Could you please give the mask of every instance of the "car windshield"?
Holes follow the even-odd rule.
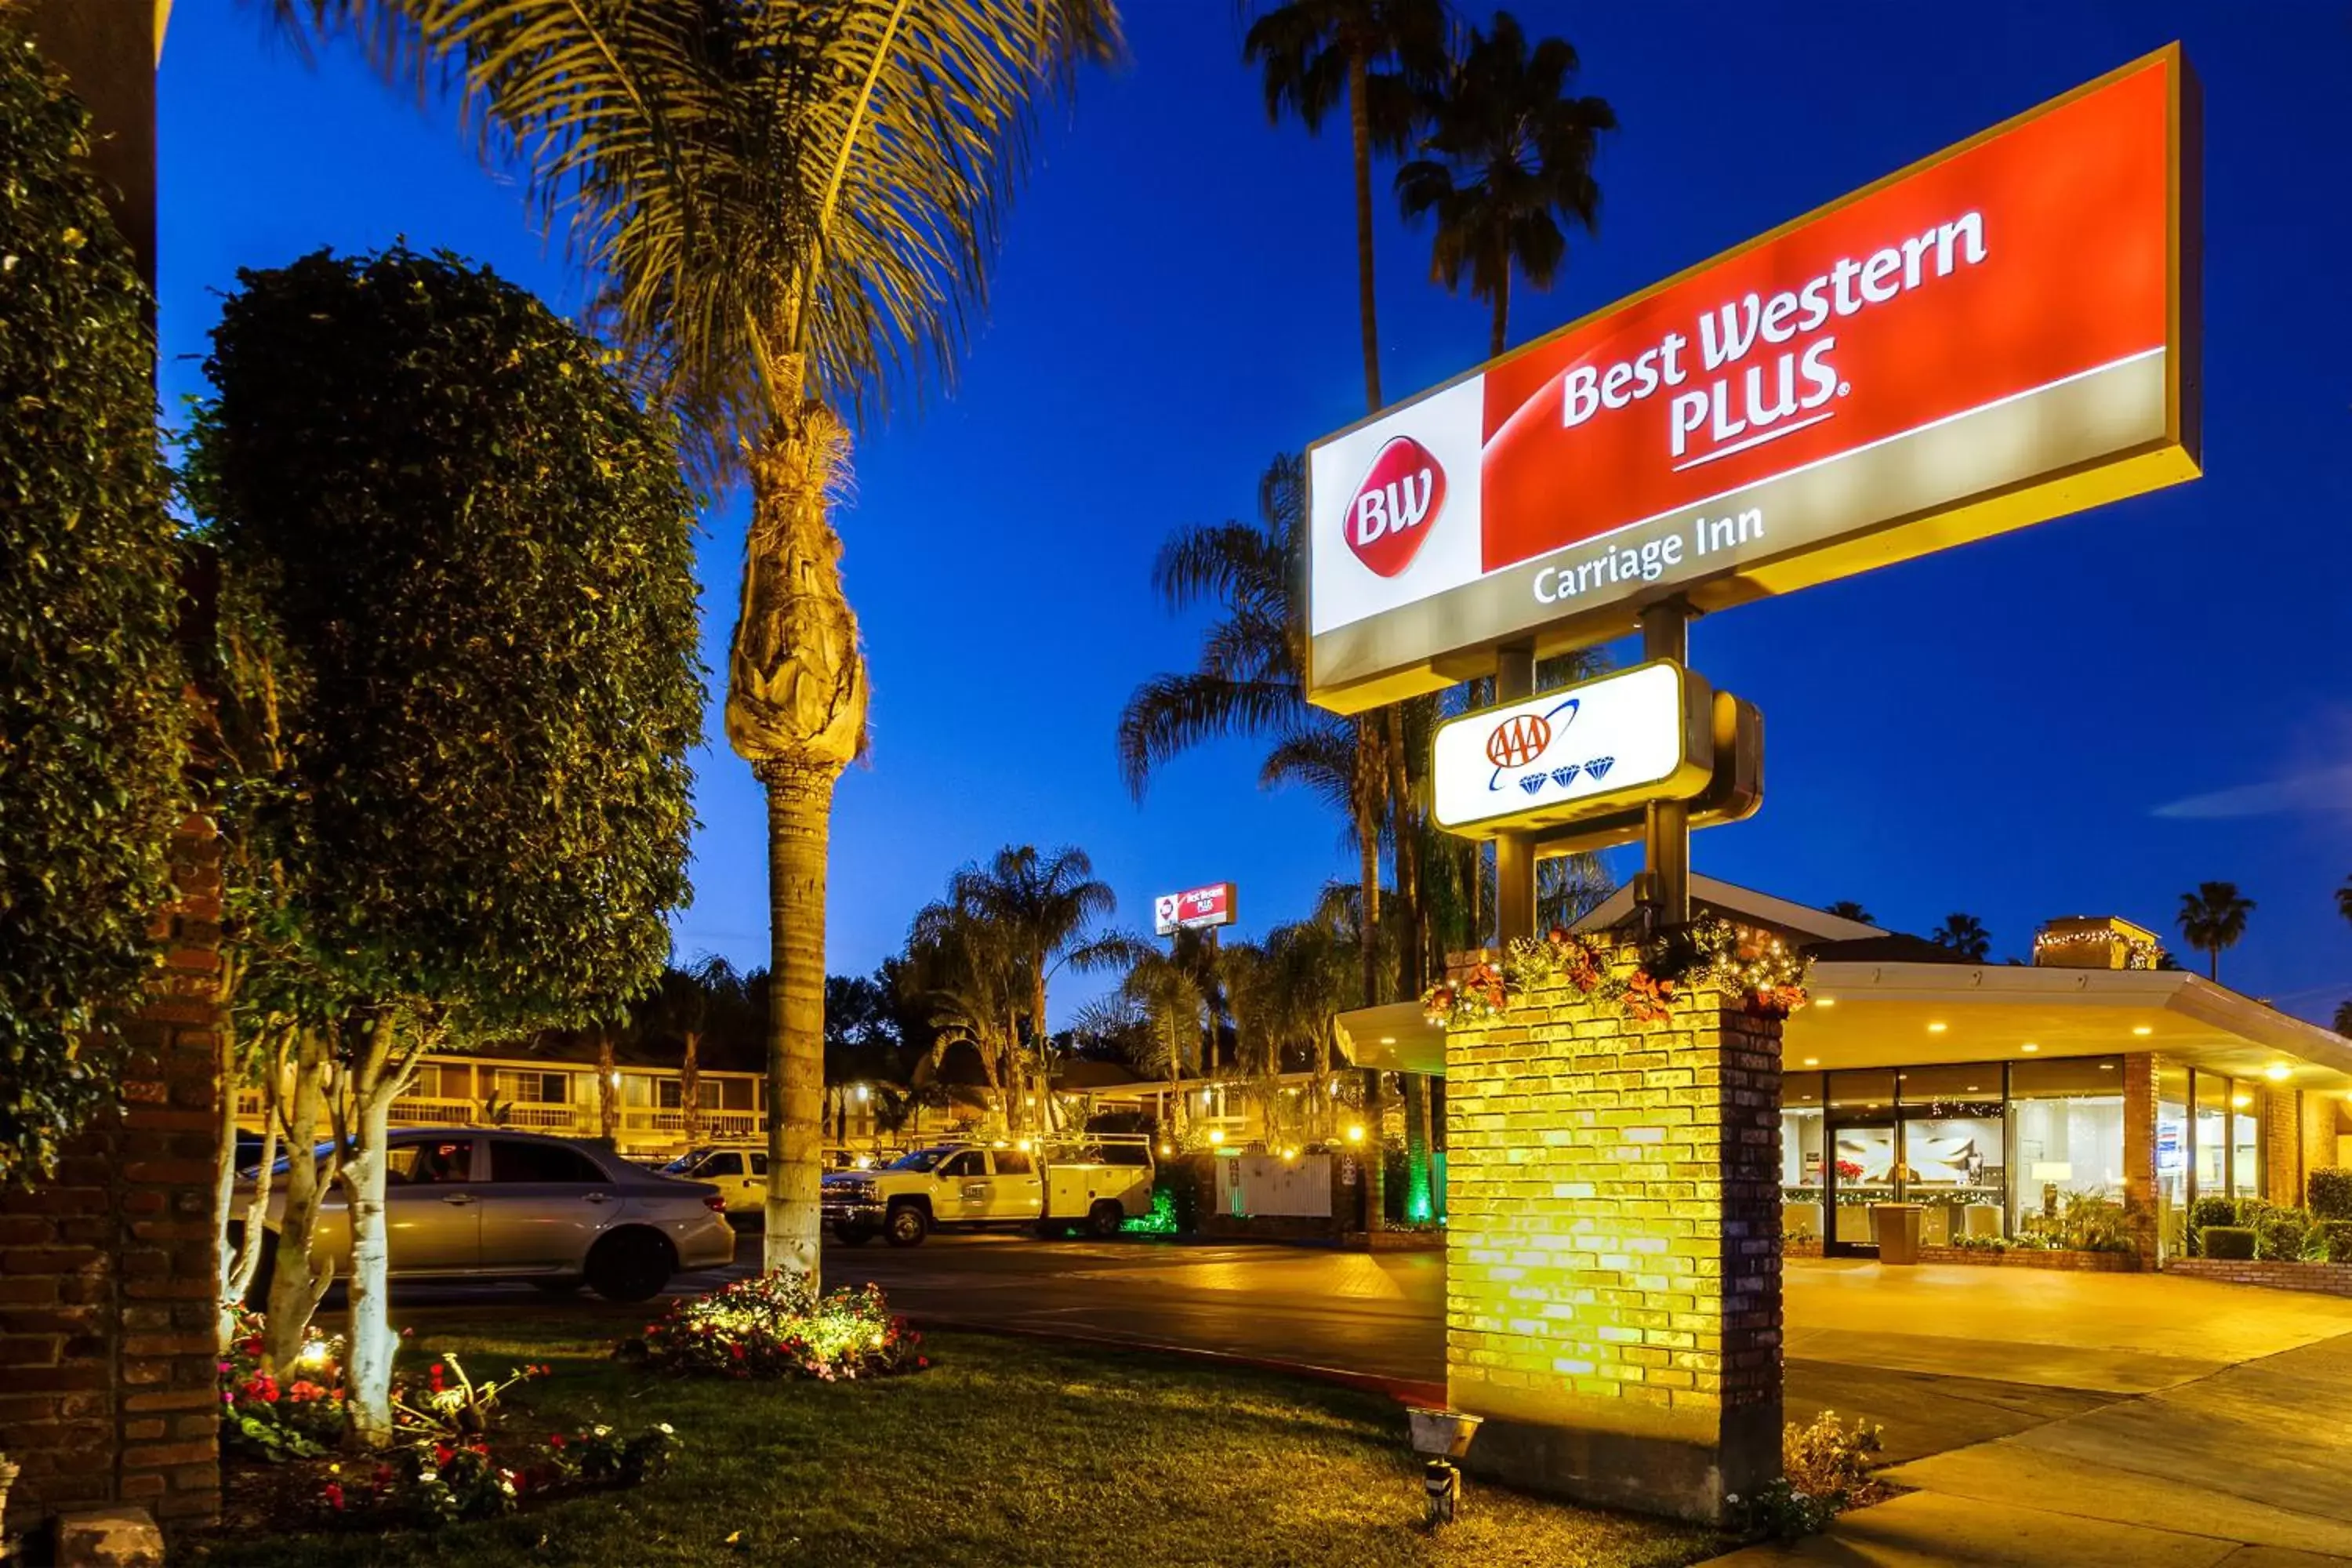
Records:
[[[913,1151],[892,1162],[887,1168],[895,1171],[910,1171],[919,1173],[930,1173],[943,1159],[955,1151],[946,1148],[931,1148]]]
[[[313,1150],[314,1160],[323,1161],[335,1148],[332,1141],[320,1142]],[[279,1157],[271,1168],[274,1175],[284,1175],[289,1168],[290,1155]],[[257,1179],[260,1170],[259,1164],[256,1163],[246,1167],[239,1172],[239,1180],[251,1181]]]
[[[658,1168],[662,1173],[672,1175],[683,1175],[692,1172],[711,1151],[706,1149],[692,1151]]]

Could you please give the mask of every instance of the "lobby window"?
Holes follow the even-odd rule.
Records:
[[[2231,1174],[2231,1195],[2242,1198],[2263,1196],[2264,1168],[2259,1132],[2260,1100],[2251,1082],[2230,1080],[2230,1098],[2232,1148]]]
[[[2120,1201],[2123,1195],[2124,1150],[2124,1108],[2121,1062],[2119,1058],[2079,1058],[2019,1062],[2011,1067],[2009,1118],[2014,1161],[2010,1175],[2013,1224],[2021,1232],[2054,1223],[2071,1197],[2086,1196]]]
[[[2229,1158],[2231,1083],[2223,1076],[2201,1070],[2195,1072],[2194,1190],[2197,1198],[2229,1197]]]
[[[1822,1234],[1824,1100],[1823,1076],[1818,1072],[1798,1072],[1783,1076],[1780,1150],[1783,1236],[1820,1237]]]
[[[1910,1067],[1899,1071],[1897,1092],[1903,1123],[1902,1164],[1905,1200],[1923,1205],[1922,1237],[1928,1245],[1948,1245],[1962,1236],[1992,1237],[2002,1233],[2004,1160],[2001,1065],[1996,1062]]]
[[[2158,1107],[2156,1192],[2160,1254],[2166,1257],[2185,1255],[2189,1168],[2189,1072],[2182,1067],[2165,1065],[2157,1071]]]

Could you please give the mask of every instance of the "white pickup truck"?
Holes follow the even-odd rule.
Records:
[[[879,1234],[893,1247],[913,1247],[937,1227],[1027,1225],[1047,1234],[1081,1227],[1097,1236],[1115,1235],[1125,1219],[1150,1212],[1154,1178],[1150,1138],[1141,1135],[1101,1134],[1037,1151],[970,1142],[950,1142],[913,1151],[878,1170],[833,1173],[822,1178],[822,1215],[838,1241],[856,1246]]]

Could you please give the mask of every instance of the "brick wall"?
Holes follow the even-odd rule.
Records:
[[[2269,1260],[2176,1259],[2167,1261],[2164,1273],[2188,1278],[2348,1297],[2352,1297],[2352,1265]]]
[[[2308,1089],[2300,1093],[2301,1111],[2298,1130],[2302,1151],[2302,1163],[2306,1184],[2312,1170],[2338,1166],[2337,1138],[2340,1123],[2339,1108],[2344,1102],[2334,1093]]]
[[[2261,1142],[2265,1168],[2264,1195],[2273,1203],[2292,1206],[2303,1204],[2299,1096],[2297,1090],[2272,1088],[2262,1091]]]
[[[2158,1195],[2158,1058],[2150,1052],[2127,1053],[2124,1059],[2123,1110],[2124,1123],[2123,1181],[2126,1224],[2137,1261],[2146,1268],[2155,1268],[2159,1256],[2159,1219]]]
[[[1554,985],[1522,997],[1500,1024],[1448,1037],[1447,1356],[1450,1402],[1486,1419],[1467,1462],[1514,1485],[1698,1520],[1720,1518],[1725,1498],[1779,1474],[1781,1411],[1779,1142],[1780,1024],[1727,1008],[1712,992],[1684,996],[1667,1022],[1641,1026]]]
[[[206,821],[192,818],[173,845],[179,902],[157,921],[169,958],[149,1003],[127,1030],[132,1050],[121,1081],[123,1112],[76,1142],[53,1181],[29,1191],[0,1191],[0,1448],[24,1467],[8,1501],[8,1529],[18,1531],[58,1510],[120,1501],[145,1506],[164,1521],[191,1522],[217,1515],[219,1485],[213,1310],[218,1261],[210,1210],[215,1129],[219,854]]]

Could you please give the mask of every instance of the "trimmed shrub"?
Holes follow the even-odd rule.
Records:
[[[184,673],[176,639],[180,539],[166,509],[166,478],[157,437],[149,294],[110,219],[89,164],[89,115],[34,50],[13,7],[0,10],[0,1182],[26,1182],[51,1172],[61,1143],[117,1098],[121,1041],[112,1019],[138,1002],[159,961],[149,921],[170,894],[168,854],[174,825],[185,815]]]
[[[2316,1218],[2328,1221],[2352,1221],[2352,1168],[2321,1167],[2310,1171],[2307,1181],[2307,1195],[2310,1210]]]
[[[2352,1264],[2352,1220],[2329,1218],[2315,1221],[2305,1255],[2315,1259],[2337,1264]]]
[[[2295,1262],[2304,1257],[2310,1226],[2309,1216],[2300,1209],[2273,1207],[2262,1214],[2250,1227],[2257,1236],[2257,1258]]]
[[[2242,1226],[2209,1226],[2200,1230],[2200,1250],[2205,1258],[2220,1260],[2252,1260],[2257,1255],[2258,1237],[2254,1230]]]
[[[2189,1215],[2189,1232],[2193,1247],[2201,1254],[2201,1235],[2208,1227],[2234,1226],[2237,1222],[2237,1206],[2235,1201],[2227,1197],[2200,1196],[2190,1207]]]

